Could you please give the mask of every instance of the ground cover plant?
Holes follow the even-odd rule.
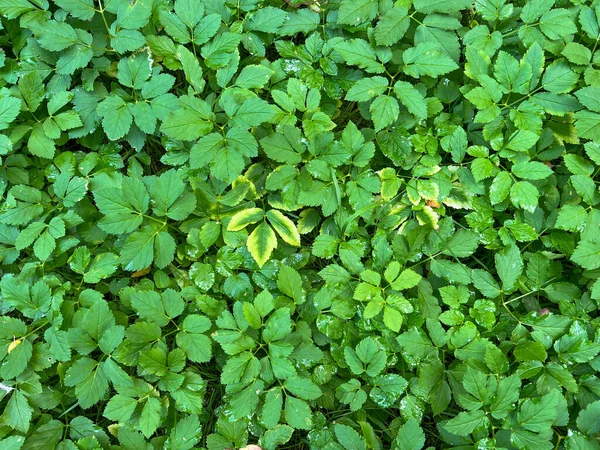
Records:
[[[0,449],[225,450],[257,443],[262,449],[361,450],[477,449],[600,450],[600,192],[600,2],[572,0],[330,0],[0,0]]]

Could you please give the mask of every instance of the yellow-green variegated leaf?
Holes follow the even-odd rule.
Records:
[[[264,211],[260,208],[248,208],[237,213],[232,217],[228,225],[227,229],[230,231],[238,231],[243,229],[248,225],[256,223],[264,217]]]
[[[277,246],[277,241],[275,233],[271,227],[266,222],[262,222],[257,226],[249,236],[247,242],[247,246],[248,250],[260,268],[268,261],[273,251]]]
[[[269,210],[266,215],[271,225],[283,240],[287,243],[294,246],[300,246],[300,236],[295,224],[288,218],[279,211],[275,210]]]

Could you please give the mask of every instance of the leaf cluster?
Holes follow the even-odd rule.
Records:
[[[226,450],[257,443],[263,449],[359,450],[482,449],[517,450],[600,449],[600,191],[600,2],[596,0],[329,0],[0,0],[0,450],[129,450]]]

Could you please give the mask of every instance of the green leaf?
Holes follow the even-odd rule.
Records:
[[[321,389],[315,384],[311,380],[303,378],[289,378],[285,381],[284,386],[285,390],[288,391],[295,396],[305,400],[315,400],[319,398],[322,394]]]
[[[334,237],[330,235],[325,234],[321,234],[315,238],[313,243],[312,250],[313,255],[323,258],[330,258],[334,256],[337,252],[339,241]]]
[[[26,317],[33,318],[38,318],[46,314],[49,308],[52,299],[50,287],[42,280],[38,281],[31,288],[29,285],[21,283],[15,278],[13,274],[5,274],[0,282],[0,287],[4,300],[10,307],[15,308]]]
[[[346,94],[346,100],[351,101],[357,101],[361,102],[370,100],[370,99],[382,94],[385,92],[388,86],[388,81],[385,77],[376,76],[374,77],[364,78],[353,84]]]
[[[499,374],[505,373],[509,367],[509,362],[505,354],[500,349],[493,345],[487,345],[485,352],[485,363],[492,373]]]
[[[366,372],[368,376],[376,376],[382,371],[386,363],[386,352],[378,347],[377,343],[371,338],[365,338],[356,346],[356,351],[347,346],[344,350],[345,359],[351,370],[356,376]]]
[[[459,436],[467,436],[485,423],[486,419],[485,411],[480,410],[469,412],[465,411],[461,412],[455,417],[444,424],[444,429],[453,434]]]
[[[203,72],[197,59],[192,52],[183,46],[179,46],[176,54],[178,59],[181,63],[186,79],[197,92],[201,92],[205,86],[205,82],[203,78]],[[186,34],[186,38],[182,40],[188,39]]]
[[[578,75],[570,69],[568,65],[561,61],[556,61],[548,66],[542,78],[542,85],[547,91],[555,93],[566,93],[572,90],[578,78]]]
[[[510,198],[512,203],[517,207],[532,213],[537,208],[539,193],[536,187],[527,181],[519,181],[514,183],[510,189]]]
[[[288,14],[283,23],[279,29],[279,34],[283,36],[291,36],[300,32],[309,33],[317,28],[320,23],[320,17],[318,13],[307,8],[302,8]]]
[[[388,46],[397,43],[405,34],[410,24],[410,19],[408,16],[408,11],[404,8],[400,6],[394,6],[383,15],[377,24],[374,35],[378,45],[383,46]]]
[[[94,199],[98,208],[105,216],[100,220],[98,225],[103,231],[113,234],[118,234],[131,232],[138,228],[143,221],[142,216],[147,210],[149,203],[149,197],[146,188],[140,180],[135,178],[123,177],[120,188],[109,187],[100,185],[93,190]]]
[[[263,100],[258,98],[249,98],[241,105],[235,114],[232,121],[235,126],[245,129],[260,125],[264,122],[270,121],[273,117],[276,111],[274,107]]]
[[[513,183],[510,174],[507,172],[500,172],[494,179],[490,188],[490,199],[493,205],[501,202],[508,197],[511,187]]]
[[[531,68],[527,66],[520,66],[516,59],[509,54],[501,50],[498,55],[494,68],[494,75],[496,79],[503,87],[512,92],[519,92],[524,93],[528,91],[529,84],[531,80]]]
[[[161,422],[160,413],[161,406],[158,398],[154,397],[149,397],[146,401],[141,412],[139,422],[140,430],[146,438],[150,437],[156,430]]]
[[[21,106],[21,100],[11,96],[7,95],[0,95],[0,130],[6,129],[11,122],[16,118],[19,113]]]
[[[403,70],[406,74],[414,78],[419,78],[424,75],[435,77],[446,74],[459,68],[449,56],[440,52],[434,43],[428,42],[419,44],[415,47],[407,49],[403,54],[403,59],[404,63]]]
[[[394,92],[400,101],[408,110],[412,114],[421,119],[427,119],[427,106],[424,98],[422,94],[408,82],[398,81],[394,85]]]
[[[222,146],[219,148],[213,147],[214,152],[212,155],[212,171],[215,177],[226,182],[231,183],[240,174],[244,167],[244,160],[239,146],[236,142],[232,135],[232,139],[227,140],[228,144]],[[194,146],[194,150],[200,150],[200,146]],[[253,152],[255,148],[251,147],[251,151]],[[196,153],[192,153],[192,157],[194,157]],[[225,144],[225,140],[220,143]],[[255,146],[255,141],[251,143]],[[209,134],[206,138],[210,138]]]
[[[143,53],[139,53],[131,58],[125,58],[120,60],[117,67],[118,71],[118,79],[121,84],[125,86],[137,89],[141,89],[144,84],[151,74],[151,65],[147,54]]]
[[[384,310],[383,319],[385,326],[393,331],[397,332],[399,331],[403,321],[403,317],[401,313],[395,309],[389,307],[385,307]],[[366,316],[366,310],[365,313]]]
[[[398,118],[399,112],[399,108],[397,100],[391,96],[381,95],[376,98],[370,106],[370,110],[376,131],[379,131],[395,122]]]
[[[98,283],[100,280],[105,279],[111,275],[117,270],[119,259],[114,253],[107,252],[105,253],[101,253],[95,256],[91,264],[84,275],[83,280],[87,283]]]
[[[83,20],[90,20],[94,16],[95,12],[94,4],[92,0],[57,0],[56,3],[59,7],[70,13],[74,17]]]
[[[418,285],[422,278],[422,277],[411,269],[405,269],[391,284],[394,289],[399,290],[403,290],[412,288]]]
[[[566,45],[561,54],[566,57],[569,61],[575,64],[582,65],[586,65],[590,63],[592,55],[590,50],[582,44],[571,42]]]
[[[203,5],[192,1],[186,0],[177,0],[174,5],[177,16],[181,19],[184,24],[190,28],[194,28],[202,18],[204,14],[205,9]]]
[[[592,112],[586,111],[578,111],[575,115],[576,118],[575,127],[577,131],[577,135],[582,138],[597,140],[600,136],[600,115]]]
[[[365,40],[359,39],[352,39],[343,42],[336,46],[336,50],[348,64],[355,65],[369,73],[383,73],[384,69],[383,65],[379,63],[374,49]],[[368,0],[369,6],[371,9],[373,2]]]
[[[418,450],[422,449],[425,443],[425,436],[423,431],[416,420],[413,418],[409,418],[407,422],[401,427],[395,439],[395,443],[399,448],[409,450]]]
[[[513,133],[510,137],[506,145],[508,149],[521,152],[524,152],[531,148],[538,140],[539,136],[535,133],[525,130],[520,130]]]
[[[594,168],[592,164],[584,158],[580,156],[571,154],[564,156],[564,160],[565,164],[570,172],[576,175],[592,175]]]
[[[267,156],[271,159],[280,163],[297,164],[302,160],[301,154],[304,150],[301,142],[302,134],[300,130],[294,127],[287,126],[283,128],[283,133],[280,133],[265,137],[261,139],[260,143]]]
[[[575,98],[568,94],[556,94],[543,92],[534,95],[533,98],[537,104],[543,108],[547,112],[561,117],[567,113],[579,110],[581,106]]]
[[[68,343],[68,336],[66,332],[62,330],[56,330],[53,328],[49,328],[44,332],[44,337],[50,346],[50,350],[54,358],[59,361],[68,361],[71,356],[71,349]]]
[[[144,292],[136,292],[132,294],[130,299],[132,307],[136,310],[140,318],[156,323],[160,326],[164,326],[169,323],[169,318],[165,313],[161,297],[156,291],[146,291]]]
[[[160,23],[164,26],[166,32],[178,42],[185,43],[190,42],[189,32],[185,24],[179,16],[171,13],[166,10],[161,10],[159,15],[160,19]]]
[[[133,233],[124,244],[120,254],[120,262],[127,271],[138,271],[150,266],[154,262],[158,268],[165,268],[174,259],[175,246],[175,242],[171,235],[163,231],[157,232],[153,228],[148,226],[141,229],[141,231]]]
[[[127,421],[133,414],[137,406],[138,402],[136,399],[118,394],[111,398],[104,409],[103,415],[111,420],[118,421]]]
[[[110,43],[112,47],[116,52],[123,53],[130,51],[134,51],[140,48],[145,44],[145,40],[143,35],[139,31],[135,30],[125,29],[121,29],[114,34],[111,38]]]
[[[274,428],[279,421],[281,415],[283,404],[283,397],[281,388],[275,388],[270,390],[266,394],[261,416],[262,422],[269,428]]]
[[[208,14],[198,22],[198,23],[194,28],[193,40],[196,45],[201,45],[209,41],[218,31],[221,23],[222,17],[218,14]],[[218,50],[227,51],[234,45],[234,43],[238,37],[231,37],[229,42]],[[219,51],[216,53],[219,54]]]
[[[276,33],[285,19],[286,15],[285,12],[277,8],[271,7],[266,7],[257,10],[256,14],[248,16],[246,23],[246,28],[250,30],[259,31],[269,33]]]
[[[571,257],[572,261],[588,270],[596,269],[600,267],[600,242],[594,239],[595,240],[581,240],[577,246]]]
[[[600,401],[595,401],[587,405],[585,409],[581,410],[577,418],[577,425],[580,430],[586,434],[592,436],[600,431],[600,425],[597,419],[600,413]]]
[[[308,404],[304,401],[291,396],[287,396],[285,402],[285,417],[287,424],[296,429],[310,430],[313,425],[311,409]]]
[[[473,254],[479,245],[480,237],[474,232],[468,230],[460,229],[447,243],[443,251],[444,254],[455,257],[465,258]]]
[[[523,262],[519,248],[515,245],[510,245],[501,252],[497,253],[494,258],[499,277],[502,281],[502,287],[503,291],[510,291],[514,289],[515,285],[523,270]]]
[[[274,450],[280,446],[287,443],[291,438],[294,430],[290,427],[285,425],[280,424],[265,432],[265,434],[261,437],[260,442],[262,446],[266,450]]]
[[[249,89],[256,88],[262,88],[266,84],[267,84],[273,73],[273,71],[267,67],[258,65],[247,65],[240,73],[236,80],[235,84],[240,87]]]
[[[21,436],[11,436],[0,440],[0,443],[5,450],[19,450],[21,449],[24,442],[24,438]]]
[[[74,28],[70,24],[53,20],[49,20],[40,24],[37,31],[39,44],[45,49],[54,52],[56,52],[64,50],[75,43],[78,38]]]
[[[36,111],[44,98],[44,87],[41,78],[38,73],[33,72],[24,75],[18,82],[19,91],[23,97],[28,110],[32,112]]]
[[[31,154],[43,158],[50,159],[54,157],[55,151],[55,145],[54,141],[46,136],[42,124],[39,123],[34,125],[27,143],[28,148]]]
[[[540,28],[541,30],[549,39],[556,40],[575,33],[577,29],[571,18],[571,13],[566,9],[553,9],[545,13],[541,18],[539,22]]]
[[[486,297],[491,298],[495,298],[499,296],[501,292],[500,288],[497,283],[492,276],[487,272],[482,270],[476,269],[471,272],[471,276],[474,286]]]
[[[123,99],[115,95],[111,95],[99,104],[98,105],[97,113],[102,117],[102,125],[107,136],[112,140],[117,140],[123,137],[128,133],[133,121],[133,116],[131,112],[130,107]]]
[[[345,450],[365,450],[365,443],[363,439],[358,432],[349,426],[341,424],[335,424],[334,429],[336,437]]]
[[[282,266],[279,270],[277,277],[277,288],[286,295],[294,300],[296,304],[302,304],[305,300],[305,293],[302,284],[302,278],[296,270],[288,266]]]
[[[169,437],[169,443],[174,449],[181,450],[185,450],[193,448],[197,444],[201,437],[200,433],[201,429],[198,418],[194,415],[190,415],[178,421],[176,425],[172,430]]]
[[[108,379],[102,367],[98,366],[96,362],[87,358],[82,358],[75,363],[67,372],[64,383],[68,386],[75,386],[75,392],[79,405],[85,409],[90,407],[98,402],[105,394],[108,389]]]
[[[549,167],[542,163],[533,161],[528,162],[524,162],[515,164],[511,169],[514,175],[520,178],[530,180],[538,180],[545,179],[551,175],[552,171]]]
[[[188,315],[183,322],[181,329],[182,331],[177,334],[176,339],[178,346],[185,351],[189,360],[198,363],[209,362],[212,356],[211,343],[209,338],[203,334],[211,327],[210,320],[205,316],[195,315]]]
[[[583,106],[595,112],[600,112],[600,100],[597,98],[600,93],[600,88],[598,87],[589,86],[578,90],[575,94],[576,96]]]
[[[415,9],[423,13],[427,14],[435,12],[450,13],[460,11],[461,9],[465,9],[471,6],[471,3],[467,0],[415,0],[414,5]]]
[[[377,5],[369,0],[342,0],[338,14],[338,23],[350,25],[360,25],[361,23],[371,21],[376,17],[378,10]]]
[[[517,445],[522,447],[539,448],[551,448],[552,446],[550,441],[544,437],[538,434],[527,431],[528,430],[518,429],[511,436],[511,441]]]
[[[26,368],[32,356],[33,350],[32,343],[25,339],[19,339],[17,340],[13,340],[7,349],[8,354],[4,360],[5,364],[4,364],[0,373],[4,379],[8,380],[16,377],[22,373]]]
[[[151,194],[155,205],[154,212],[159,216],[166,216],[175,220],[182,220],[189,216],[194,210],[196,205],[196,198],[188,192],[185,191],[185,186],[179,174],[173,170],[169,170],[158,177],[151,190]]]
[[[170,112],[162,123],[161,131],[171,138],[187,141],[192,141],[200,137],[209,133],[213,127],[213,117],[210,106],[204,101],[197,98],[187,96],[179,98],[179,104],[181,108]]]
[[[547,354],[545,348],[541,343],[528,341],[518,345],[514,350],[514,354],[516,359],[520,361],[543,361],[547,358]]]
[[[216,69],[214,68],[224,67],[231,58],[231,54],[236,50],[242,37],[236,33],[225,32],[217,36],[201,48],[201,54],[204,59],[205,64],[210,68]]]
[[[5,422],[9,427],[21,432],[26,433],[30,426],[30,422],[32,417],[33,409],[29,404],[28,400],[20,390],[15,390],[11,395],[3,414]]]
[[[554,421],[557,415],[557,411],[558,401],[557,397],[551,393],[546,395],[537,401],[529,400],[525,400],[521,406],[518,416],[519,423],[525,428],[534,432],[541,432],[550,427]]]

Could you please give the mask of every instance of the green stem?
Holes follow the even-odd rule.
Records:
[[[101,14],[108,35],[111,36],[110,28],[107,22],[104,12],[105,11],[102,2],[102,0],[98,0],[99,5],[100,9],[96,10]]]

